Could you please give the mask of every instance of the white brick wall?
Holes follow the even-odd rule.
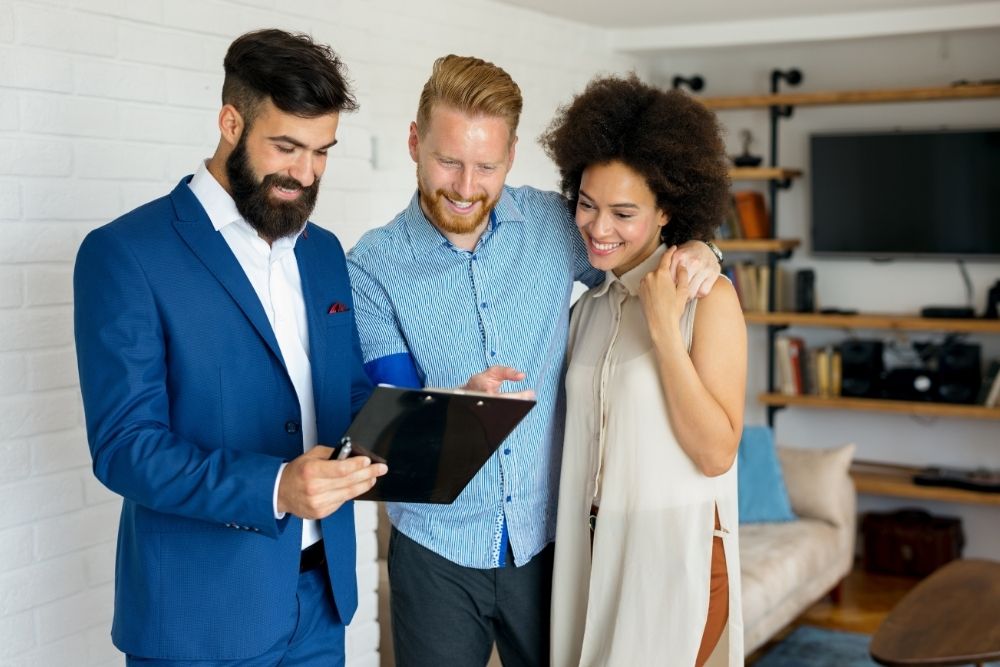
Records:
[[[554,186],[554,173],[534,141],[556,108],[596,72],[627,69],[631,63],[609,52],[605,33],[482,0],[301,0],[290,5],[273,0],[0,0],[0,664],[6,667],[120,665],[124,661],[109,642],[118,500],[91,476],[76,375],[71,326],[71,274],[74,255],[86,232],[127,210],[164,193],[214,149],[222,57],[231,39],[247,29],[272,26],[305,31],[334,46],[345,60],[358,89],[362,111],[344,118],[314,218],[338,233],[348,248],[366,229],[385,222],[408,202],[413,186],[413,168],[406,151],[407,129],[433,59],[450,52],[482,56],[506,67],[521,84],[526,100],[516,165],[509,182]],[[348,635],[349,665],[359,667],[378,665],[377,580],[374,508],[363,504],[358,508],[360,609]]]

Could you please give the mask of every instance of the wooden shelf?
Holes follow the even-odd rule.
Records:
[[[801,242],[799,239],[718,239],[713,242],[725,253],[737,252],[750,253],[783,252],[787,252],[792,250],[799,246]]]
[[[761,95],[714,97],[700,98],[707,108],[718,110],[725,109],[758,108],[776,106],[818,106],[947,100],[978,99],[1000,97],[1000,85],[991,84],[985,85],[968,85],[898,89],[879,89],[855,91],[832,91],[805,93],[785,93],[773,95]]]
[[[809,313],[775,312],[749,312],[745,314],[746,323],[768,325],[782,325],[806,327],[859,329],[887,329],[901,331],[936,331],[966,333],[1000,333],[1000,320],[923,318],[918,316],[883,314],[860,314],[852,315]]]
[[[916,401],[905,401],[848,397],[823,397],[808,395],[794,396],[777,393],[763,393],[758,396],[759,402],[771,406],[792,406],[822,409],[876,411],[910,415],[1000,420],[1000,407],[988,408],[980,405],[952,404]]]
[[[801,177],[803,173],[800,169],[776,167],[733,167],[729,169],[729,176],[732,181],[756,181],[783,180]]]
[[[914,483],[911,478],[919,469],[911,467],[860,461],[855,461],[851,468],[851,476],[859,493],[870,495],[973,504],[1000,506],[1000,493],[981,492],[947,487],[921,486]]]

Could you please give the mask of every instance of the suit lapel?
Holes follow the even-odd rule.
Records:
[[[324,374],[323,361],[326,357],[327,338],[323,318],[327,317],[321,298],[324,283],[330,285],[330,278],[324,276],[324,265],[315,241],[309,241],[308,230],[312,223],[308,223],[305,232],[298,237],[295,247],[295,253],[298,265],[306,312],[309,337],[310,364],[313,383],[313,391],[318,411],[322,394]]]
[[[280,362],[284,363],[276,338],[258,297],[239,263],[221,234],[215,230],[201,205],[188,186],[189,178],[184,178],[170,195],[178,216],[174,223],[176,230],[193,252],[224,287],[238,305],[257,332]]]

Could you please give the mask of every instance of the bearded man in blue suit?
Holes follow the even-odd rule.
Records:
[[[76,345],[94,475],[123,498],[117,553],[113,641],[127,656],[127,665],[335,665],[344,663],[344,628],[357,608],[353,498],[370,489],[386,468],[363,457],[331,462],[328,444],[337,442],[372,390],[363,370],[343,250],[335,235],[308,222],[329,151],[334,146],[340,113],[357,107],[336,54],[305,36],[267,29],[235,39],[227,54],[216,153],[169,193],[88,234],[78,254],[74,276]]]

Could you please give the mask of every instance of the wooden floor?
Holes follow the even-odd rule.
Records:
[[[875,632],[884,618],[900,599],[920,581],[916,578],[891,576],[866,573],[857,564],[843,584],[839,601],[835,602],[828,596],[812,606],[788,628],[747,658],[747,664],[751,665],[771,648],[799,625],[810,625],[832,629],[870,634]]]

